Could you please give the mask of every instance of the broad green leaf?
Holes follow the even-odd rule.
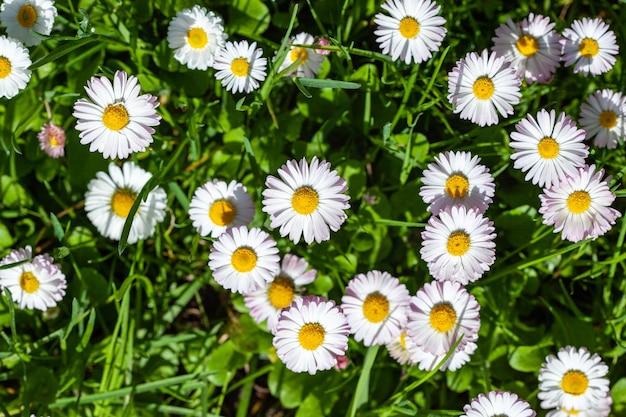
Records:
[[[545,360],[546,355],[548,353],[544,346],[540,345],[533,346],[519,346],[514,349],[509,359],[510,366],[514,369],[521,372],[537,372],[541,365]]]
[[[228,9],[228,17],[227,19],[229,32],[233,33],[237,33],[244,36],[257,36],[263,34],[268,27],[270,22],[270,12],[267,6],[259,0],[234,0]]]

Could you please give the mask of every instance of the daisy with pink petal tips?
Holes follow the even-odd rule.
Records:
[[[577,20],[573,21],[571,27],[563,30],[562,49],[562,56],[565,66],[569,66],[574,65],[574,73],[581,73],[585,76],[590,75],[599,75],[607,72],[614,66],[619,50],[615,34],[603,20],[598,18],[592,19],[586,17],[581,20]]]

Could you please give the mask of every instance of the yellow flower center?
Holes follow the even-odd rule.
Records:
[[[600,113],[599,119],[599,123],[600,123],[602,127],[609,129],[614,127],[617,123],[617,115],[612,111],[608,110]]]
[[[415,18],[406,16],[402,19],[399,24],[399,31],[402,36],[407,39],[411,39],[415,37],[419,33],[420,29],[420,25]]]
[[[579,410],[575,409],[568,409],[564,407],[561,407],[561,410],[569,416],[574,416],[579,414],[580,412]]]
[[[103,123],[107,128],[111,130],[118,131],[125,127],[129,122],[129,116],[127,111],[122,104],[112,104],[107,106],[103,113],[102,119]]]
[[[20,285],[23,291],[30,294],[35,293],[38,289],[40,285],[39,281],[32,272],[23,272],[20,277],[19,281]]]
[[[580,371],[576,370],[569,370],[563,377],[560,383],[561,388],[565,393],[576,396],[580,395],[585,393],[588,387],[588,379],[585,374]]]
[[[209,217],[211,221],[215,224],[219,226],[227,226],[232,223],[236,216],[236,209],[234,205],[230,201],[225,199],[220,199],[222,200],[217,200],[210,206],[209,211]]]
[[[58,139],[61,135],[56,132],[55,130],[51,130],[49,133],[48,140],[49,145],[54,148],[59,146],[63,143]]]
[[[580,42],[578,50],[582,57],[587,58],[591,58],[598,54],[599,50],[599,46],[597,41],[593,39],[589,38],[585,38]]]
[[[236,249],[233,253],[231,257],[231,264],[236,271],[243,273],[247,273],[254,269],[257,263],[257,257],[256,253],[252,248],[246,247],[241,247]]]
[[[30,28],[34,26],[37,20],[37,12],[34,6],[30,4],[26,4],[20,8],[17,14],[17,18],[18,22],[22,27],[26,28]]]
[[[268,298],[272,306],[277,309],[281,309],[289,306],[294,299],[295,287],[294,281],[290,277],[284,276],[277,276],[269,285],[268,294]]]
[[[111,199],[111,210],[118,216],[122,218],[126,218],[128,216],[137,196],[134,192],[128,189],[117,189]]]
[[[446,181],[445,186],[445,190],[448,195],[453,198],[458,199],[465,197],[469,191],[469,183],[467,179],[464,175],[460,174],[452,174]]]
[[[584,191],[574,191],[567,199],[567,206],[570,212],[577,214],[587,211],[590,206],[591,198],[588,192]]]
[[[313,213],[317,208],[319,204],[319,200],[318,193],[313,189],[307,186],[299,188],[294,192],[291,203],[293,208],[298,214],[307,215]]]
[[[389,301],[385,296],[378,292],[373,292],[375,293],[368,294],[363,303],[362,309],[364,317],[370,322],[374,323],[378,323],[384,320],[388,316],[389,310]]]
[[[250,67],[250,65],[246,59],[242,57],[234,59],[231,63],[231,72],[235,75],[239,77],[246,76],[248,75]]]
[[[9,59],[3,56],[0,56],[0,79],[3,79],[7,77],[11,74],[12,65]]]
[[[187,39],[188,43],[192,48],[197,49],[203,49],[208,42],[208,37],[206,33],[202,28],[195,27],[188,30]]]
[[[318,348],[323,343],[325,336],[325,330],[320,324],[316,323],[308,323],[301,327],[299,332],[298,337],[300,344],[304,349],[312,351]]]
[[[494,84],[492,80],[487,76],[483,76],[478,78],[473,85],[473,92],[476,97],[481,100],[486,100],[490,98],[493,94],[495,90]]]
[[[558,142],[554,139],[549,137],[544,137],[546,138],[541,139],[537,146],[537,149],[540,157],[544,159],[553,159],[559,155],[559,146]]]
[[[307,61],[308,57],[308,53],[306,49],[307,48],[297,47],[296,47],[291,50],[290,54],[291,62],[295,62],[299,60],[299,65],[303,64]]]
[[[470,238],[468,234],[463,231],[456,231],[451,233],[448,239],[446,246],[447,250],[450,255],[457,256],[461,256],[469,250],[470,246]]]
[[[537,52],[539,48],[538,42],[533,36],[529,35],[524,35],[516,41],[516,46],[518,50],[522,55],[526,57],[530,57],[534,56]]]
[[[448,303],[444,302],[436,305],[433,307],[430,313],[430,324],[436,331],[441,332],[446,332],[450,330],[456,324],[456,320],[457,316],[455,311],[453,307]]]
[[[407,334],[405,333],[401,333],[399,339],[400,344],[406,351],[407,347],[406,344],[406,340]]]

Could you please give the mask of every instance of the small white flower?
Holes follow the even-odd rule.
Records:
[[[27,49],[18,41],[4,36],[0,36],[0,98],[5,97],[9,99],[17,95],[19,91],[25,88],[31,77],[31,72],[28,68],[32,63]]]
[[[586,139],[594,138],[594,145],[600,147],[605,147],[609,149],[615,149],[618,143],[622,143],[626,134],[626,97],[620,92],[616,92],[609,89],[598,90],[598,91],[587,97],[586,102],[581,105],[580,118],[579,122],[586,133]]]
[[[564,65],[569,66],[574,65],[574,73],[582,72],[584,76],[590,75],[599,75],[609,71],[616,62],[616,56],[619,52],[619,47],[616,41],[615,33],[609,29],[609,25],[600,19],[583,18],[582,20],[577,20],[573,21],[571,27],[563,30],[562,49],[562,60],[565,61]]]
[[[470,404],[465,405],[463,409],[464,413],[461,417],[494,417],[498,416],[515,417],[536,417],[536,412],[530,406],[528,402],[518,397],[515,393],[496,391],[491,391],[486,394],[480,394],[472,400]]]
[[[413,353],[413,349],[409,349],[409,344],[415,349],[415,344],[410,341],[410,337],[408,336],[408,332],[405,327],[399,335],[390,342],[385,345],[388,351],[390,356],[395,359],[398,363],[402,365],[406,364],[415,365],[411,358]]]
[[[407,350],[411,353],[411,362],[419,367],[419,369],[430,372],[436,368],[439,363],[443,360],[447,353],[436,355],[426,351],[419,346],[415,345],[409,337],[406,341]],[[464,346],[455,350],[447,360],[443,363],[439,369],[442,372],[447,370],[454,372],[470,361],[471,357],[477,349],[477,344],[474,342],[479,338],[476,333]]]
[[[279,73],[295,63],[295,67],[286,73],[285,76],[294,75],[298,77],[309,78],[314,78],[319,71],[325,56],[316,53],[314,49],[304,46],[295,46],[298,45],[314,45],[315,41],[314,37],[308,33],[302,32],[291,38],[289,42],[290,49],[284,60],[279,66]]]
[[[18,39],[26,46],[33,46],[38,45],[42,42],[40,38],[31,34],[30,30],[43,35],[50,35],[57,14],[57,10],[52,0],[4,0],[0,8],[0,22],[6,27],[8,36]]]
[[[262,57],[263,52],[261,48],[256,48],[256,41],[249,45],[246,40],[239,42],[226,42],[225,47],[218,51],[213,67],[216,71],[215,76],[227,90],[233,93],[243,92],[248,93],[259,88],[259,82],[262,82],[266,76],[266,71],[267,59]]]
[[[546,417],[609,417],[613,401],[610,390],[605,397],[601,399],[598,403],[591,408],[586,410],[570,409],[564,407],[560,407],[547,413]]]
[[[51,122],[43,125],[37,136],[40,143],[40,149],[46,153],[49,156],[53,158],[59,158],[64,156],[65,152],[65,146],[66,134],[64,130],[60,127]]]

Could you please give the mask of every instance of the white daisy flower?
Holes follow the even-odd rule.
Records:
[[[17,95],[19,91],[25,88],[31,77],[31,72],[28,68],[32,63],[27,49],[18,41],[4,36],[0,36],[0,98],[5,97],[10,99]]]
[[[169,24],[167,35],[168,46],[174,50],[174,57],[177,61],[191,69],[205,70],[213,66],[215,56],[219,50],[224,47],[227,35],[224,31],[222,18],[198,5],[194,5],[192,9],[184,9],[176,14]]]
[[[580,118],[579,122],[586,133],[586,139],[594,138],[594,145],[600,147],[605,147],[609,149],[615,149],[618,143],[622,143],[626,134],[626,97],[620,92],[616,92],[609,89],[598,90],[598,91],[587,97],[586,102],[581,105]]]
[[[515,393],[496,391],[491,391],[486,394],[480,394],[463,408],[464,413],[461,417],[493,417],[497,416],[516,417],[536,417],[536,412],[530,406],[528,402],[518,397]]]
[[[279,272],[262,288],[245,294],[244,299],[246,305],[250,310],[250,314],[257,324],[267,320],[267,327],[269,331],[274,332],[281,310],[290,306],[295,299],[299,298],[304,286],[313,282],[317,276],[317,271],[309,268],[308,262],[304,259],[292,254],[286,254],[282,260]]]
[[[314,45],[315,39],[312,35],[302,32],[291,38],[289,42],[291,45],[290,50],[281,64],[278,71],[281,72],[295,63],[295,66],[284,75],[286,76],[295,75],[296,77],[307,78],[314,78],[319,71],[325,56],[316,53],[314,49],[308,47],[295,45]]]
[[[51,122],[43,125],[37,136],[38,140],[40,143],[40,149],[46,153],[49,156],[56,159],[64,156],[65,152],[65,146],[66,134],[64,130],[60,127]]]
[[[113,240],[120,240],[125,222],[138,195],[145,184],[152,178],[152,174],[135,165],[132,161],[127,161],[120,167],[110,162],[107,172],[100,171],[88,184],[88,190],[85,195],[85,210],[89,219],[101,235]],[[133,219],[127,241],[129,245],[148,238],[154,234],[157,223],[163,221],[167,204],[167,196],[163,188],[157,187],[148,193],[145,199],[141,201]]]
[[[57,10],[52,0],[4,0],[0,8],[0,22],[6,28],[8,36],[20,40],[26,47],[38,45],[42,42],[40,38],[31,34],[31,30],[42,35],[50,35],[57,14]]]
[[[453,69],[448,75],[448,100],[454,107],[454,113],[460,113],[460,118],[469,120],[481,126],[498,124],[498,113],[505,118],[514,113],[513,106],[519,103],[521,95],[520,91],[521,79],[516,75],[516,71],[503,56],[498,57],[496,53],[490,53],[485,48],[479,56],[476,52],[470,52],[462,59],[458,61]]]
[[[76,128],[80,133],[80,144],[90,144],[90,152],[98,151],[102,153],[104,158],[126,158],[133,152],[143,152],[153,141],[152,135],[156,131],[151,127],[159,125],[161,117],[156,114],[156,108],[159,104],[156,97],[150,94],[139,95],[140,86],[136,77],[127,75],[124,71],[116,71],[113,83],[106,77],[92,77],[87,83],[85,89],[91,101],[80,99],[75,103],[73,115],[77,120]]]
[[[390,356],[396,360],[400,365],[408,364],[413,365],[415,364],[411,359],[413,351],[409,349],[409,344],[415,347],[414,343],[411,342],[406,327],[401,332],[399,336],[395,337],[392,341],[386,344],[386,347],[388,351]]]
[[[0,267],[15,264],[14,266],[0,269],[0,292],[6,288],[10,291],[13,301],[18,303],[20,309],[36,309],[44,311],[55,306],[64,297],[66,288],[66,278],[59,265],[54,263],[54,259],[47,254],[43,254],[32,257],[32,249],[29,245],[24,248],[14,250],[0,261]]]
[[[262,57],[263,52],[261,48],[256,48],[256,41],[249,45],[246,40],[239,42],[226,42],[225,47],[219,50],[215,57],[215,61],[213,66],[216,71],[215,76],[227,90],[233,93],[243,92],[248,93],[259,88],[259,82],[262,82],[266,76],[267,59]]]
[[[336,170],[330,171],[330,162],[320,161],[314,156],[309,165],[304,157],[299,162],[295,160],[288,161],[278,171],[279,178],[269,175],[265,183],[267,188],[263,192],[262,210],[270,215],[271,222],[270,227],[275,228],[280,227],[280,236],[289,235],[289,239],[297,244],[303,236],[308,245],[314,240],[319,243],[330,239],[330,230],[337,232],[348,216],[344,211],[350,207],[348,202],[349,196],[344,194],[348,188],[345,180],[338,175]]]
[[[409,292],[405,285],[400,283],[398,279],[388,273],[374,270],[363,274],[357,274],[347,285],[345,294],[342,298],[341,308],[347,318],[351,328],[351,332],[357,342],[363,341],[365,346],[387,344],[400,335],[407,321],[407,310],[410,299]]]
[[[559,184],[546,189],[539,196],[541,203],[539,211],[543,216],[543,224],[554,225],[554,233],[562,232],[562,238],[574,242],[589,238],[595,239],[604,234],[614,225],[617,218],[621,217],[621,213],[610,207],[616,197],[609,189],[607,180],[603,180],[604,170],[595,171],[595,165],[578,168],[572,176],[567,176]]]
[[[547,413],[546,417],[608,417],[611,411],[611,407],[613,402],[610,390],[605,397],[600,400],[601,401],[588,410],[568,409],[564,407],[560,407]]]
[[[267,233],[259,228],[253,228],[249,229],[245,226],[238,226],[226,230],[214,243],[209,256],[209,266],[213,274],[214,279],[224,288],[238,293],[245,294],[259,289],[272,280],[279,269],[280,260],[276,243]]]
[[[229,183],[214,178],[195,190],[189,206],[189,216],[192,221],[193,226],[197,229],[201,236],[210,236],[215,239],[222,234],[225,230],[231,227],[250,224],[255,214],[255,205],[245,186],[233,180]]]
[[[616,56],[619,52],[619,47],[616,41],[616,35],[602,19],[583,18],[582,20],[577,20],[573,21],[571,27],[563,30],[562,49],[562,58],[565,66],[569,66],[574,65],[574,73],[582,72],[584,76],[590,75],[599,75],[607,72],[612,68],[616,61]]]
[[[350,328],[345,316],[332,300],[326,301],[323,297],[311,296],[306,296],[297,299],[287,308],[282,310],[274,334],[273,343],[278,356],[288,369],[294,372],[307,372],[312,375],[319,371],[331,369],[337,364],[338,357],[343,356],[348,348],[348,339]]]
[[[561,37],[554,29],[555,23],[551,22],[550,18],[530,13],[528,17],[519,22],[514,23],[510,18],[495,31],[496,36],[492,38],[494,45],[491,49],[499,56],[504,56],[516,70],[518,76],[525,79],[528,83],[546,83],[552,80],[556,68],[560,65],[561,55]]]
[[[433,215],[437,215],[447,206],[462,205],[469,209],[474,208],[481,213],[485,212],[492,201],[495,189],[494,180],[488,168],[479,164],[480,158],[468,152],[455,152],[449,151],[435,156],[435,162],[428,165],[427,169],[423,171],[422,185],[419,194],[428,206],[426,210],[431,211]]]
[[[597,354],[591,354],[584,346],[577,349],[571,346],[566,346],[558,351],[557,356],[549,355],[539,370],[539,392],[537,396],[541,401],[541,407],[545,409],[557,408],[584,410],[597,407],[606,396],[609,389],[609,381],[607,377],[608,367]]]
[[[447,31],[443,25],[447,22],[444,18],[438,15],[441,9],[439,5],[429,0],[388,0],[380,6],[388,12],[391,16],[381,13],[376,13],[374,23],[378,25],[378,29],[373,33],[377,36],[377,41],[383,53],[391,56],[394,61],[401,59],[407,64],[413,63],[420,63],[429,59],[434,51],[438,50]]]
[[[409,337],[406,343],[408,351],[411,352],[411,362],[415,364],[422,370],[430,372],[436,368],[439,363],[443,360],[447,353],[436,355],[426,351],[419,346],[415,345]],[[471,357],[477,348],[477,344],[475,342],[478,338],[478,334],[474,334],[472,339],[467,342],[464,346],[455,350],[448,359],[440,366],[439,371],[443,372],[447,370],[454,372],[470,361]]]
[[[480,279],[484,272],[489,270],[495,259],[495,236],[493,223],[474,209],[469,210],[462,206],[449,206],[436,216],[432,216],[421,235],[422,239],[422,247],[420,251],[422,258],[427,264],[430,274],[439,281],[449,280],[458,282],[463,285]]]
[[[413,343],[427,352],[437,355],[446,354],[457,342],[462,337],[457,349],[463,349],[467,343],[474,340],[480,327],[479,305],[474,296],[467,291],[460,283],[451,281],[433,281],[427,283],[417,291],[416,295],[411,297],[407,328]]]
[[[511,141],[510,146],[516,151],[510,156],[514,163],[514,168],[526,173],[525,180],[542,187],[554,185],[569,175],[575,174],[577,168],[584,165],[589,152],[587,146],[583,142],[585,138],[585,132],[577,127],[575,123],[564,112],[560,113],[557,121],[555,110],[548,112],[544,108],[536,115],[536,119],[530,114],[515,125],[515,131],[510,134]]]

